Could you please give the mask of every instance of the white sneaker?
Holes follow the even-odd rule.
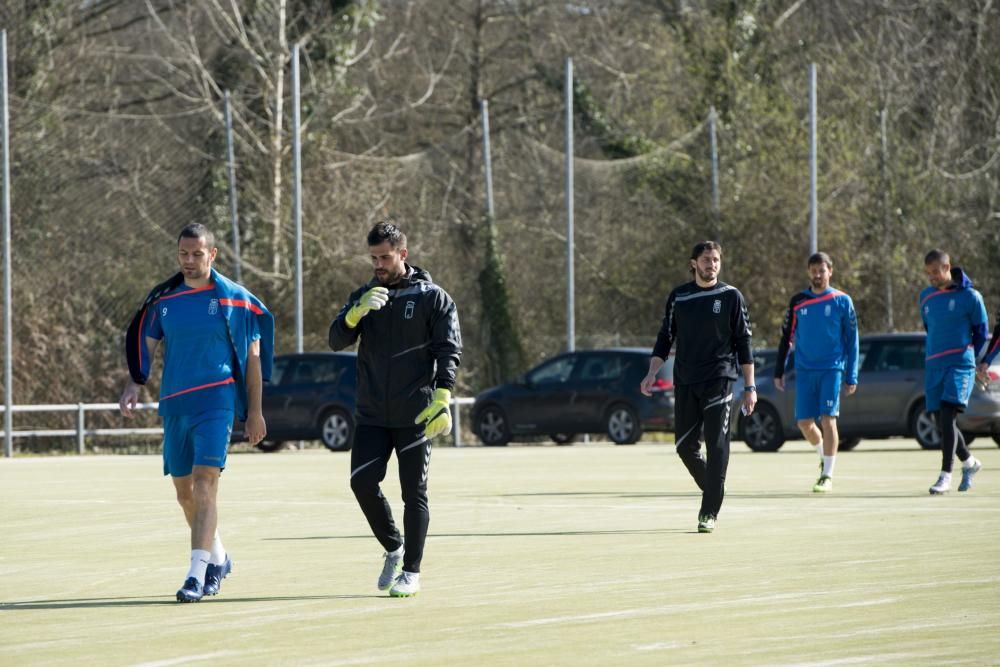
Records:
[[[384,564],[378,580],[378,589],[383,591],[389,589],[402,571],[404,548],[402,546],[394,552],[388,552],[384,553]]]
[[[420,590],[419,573],[413,573],[405,571],[401,571],[395,582],[390,590],[390,596],[395,597],[408,597],[415,596]]]
[[[929,493],[932,495],[939,495],[947,493],[951,490],[950,478],[943,475],[940,475],[936,483],[929,488]]]

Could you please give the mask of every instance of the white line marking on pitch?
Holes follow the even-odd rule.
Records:
[[[137,663],[135,667],[169,667],[173,665],[214,660],[216,658],[231,657],[240,655],[246,652],[234,651],[218,651],[220,652],[178,657],[164,660],[149,662]]]

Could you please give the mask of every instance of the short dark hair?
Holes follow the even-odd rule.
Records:
[[[807,266],[811,266],[822,263],[832,269],[833,267],[833,263],[831,257],[826,253],[821,251],[812,254],[808,259]]]
[[[925,262],[925,266],[935,263],[950,264],[950,256],[945,252],[938,249],[933,249],[926,254],[924,262]]]
[[[178,237],[178,244],[182,238],[204,238],[206,246],[210,248],[215,247],[215,238],[213,233],[204,225],[200,223],[192,223],[185,226],[181,231]]]
[[[391,221],[387,221],[378,222],[370,231],[367,236],[367,242],[370,247],[378,245],[384,242],[388,241],[393,249],[407,248],[407,241],[406,236],[398,226]]]
[[[722,247],[718,242],[712,241],[702,241],[694,246],[690,259],[693,260],[697,260],[705,251],[715,250],[719,252],[721,259],[722,253]],[[689,267],[690,272],[694,273],[694,267]]]

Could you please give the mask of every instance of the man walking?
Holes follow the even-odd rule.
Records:
[[[429,522],[427,483],[432,437],[451,433],[450,399],[461,354],[461,340],[457,310],[452,298],[421,269],[407,264],[407,239],[401,230],[389,221],[375,224],[366,238],[375,277],[352,293],[330,326],[329,345],[336,351],[354,344],[359,338],[356,416],[357,426],[351,457],[351,487],[376,538],[385,549],[384,564],[376,586],[394,597],[410,597],[420,592],[419,573]],[[380,488],[392,452],[396,451],[404,509],[404,537],[395,526],[389,503]]]
[[[950,492],[953,462],[956,454],[962,463],[963,473],[958,490],[963,493],[971,488],[973,478],[983,466],[971,454],[957,425],[957,415],[965,409],[972,392],[976,369],[976,361],[986,344],[987,315],[982,297],[960,267],[951,267],[949,255],[941,250],[932,250],[925,257],[925,270],[930,286],[921,291],[919,302],[921,315],[927,335],[925,350],[925,409],[930,414],[935,414],[941,434],[942,466],[938,479],[929,489],[930,494],[937,495]]]
[[[163,472],[172,477],[178,499],[191,530],[191,558],[189,571],[175,598],[180,602],[197,602],[205,595],[216,595],[232,567],[217,530],[217,498],[220,476],[225,464],[234,416],[246,422],[246,438],[252,445],[261,441],[267,433],[261,407],[262,383],[270,377],[273,348],[273,318],[257,297],[211,268],[217,254],[213,234],[202,224],[190,224],[179,234],[177,256],[181,271],[152,289],[133,319],[126,334],[126,354],[130,376],[118,402],[124,417],[131,417],[138,401],[139,389],[149,377],[153,355],[160,340],[164,341],[163,367],[158,411],[164,423]]]
[[[751,414],[756,403],[750,322],[743,296],[737,289],[718,280],[721,267],[721,246],[711,240],[695,245],[690,260],[690,268],[695,280],[676,287],[666,301],[666,312],[651,356],[648,373],[641,383],[640,390],[649,397],[659,370],[667,358],[674,341],[677,345],[674,367],[675,403],[675,427],[677,452],[703,494],[698,519],[698,532],[710,533],[714,530],[723,499],[730,448],[730,414],[733,382],[737,379],[737,362],[742,369],[745,385],[741,409],[745,415]],[[708,460],[701,457],[699,436],[703,430]]]
[[[845,293],[830,287],[833,270],[832,260],[825,252],[817,252],[809,257],[807,268],[810,279],[810,288],[793,296],[784,320],[775,369],[774,384],[779,391],[785,390],[784,374],[787,357],[791,346],[795,351],[796,387],[795,417],[800,431],[821,457],[820,476],[812,488],[817,494],[832,491],[832,480],[839,443],[837,420],[839,413],[841,384],[845,383],[848,396],[857,390],[859,347],[856,313],[851,298]],[[818,418],[823,428],[817,426]]]

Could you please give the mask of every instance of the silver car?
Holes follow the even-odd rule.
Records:
[[[914,437],[924,449],[940,449],[940,436],[932,418],[924,411],[924,333],[893,333],[861,336],[860,343],[858,391],[852,396],[841,395],[841,411],[838,421],[841,451],[853,449],[862,439],[881,438],[896,436]],[[802,438],[794,418],[795,386],[794,353],[790,354],[785,374],[786,390],[780,393],[773,384],[776,349],[755,352],[757,403],[755,413],[745,418],[734,403],[734,435],[754,451],[778,451],[786,440]],[[977,383],[966,411],[960,415],[958,423],[968,443],[978,435],[991,436],[1000,446],[1000,362],[989,369],[992,380],[986,388]],[[741,380],[734,389],[734,401],[738,401],[742,394]]]

